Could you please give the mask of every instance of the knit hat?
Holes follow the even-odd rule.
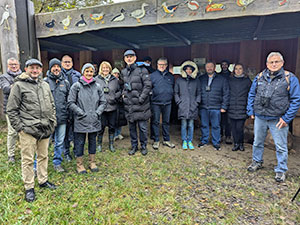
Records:
[[[116,68],[114,68],[111,73],[114,74],[115,73],[119,73],[120,75],[120,71]]]
[[[95,72],[95,68],[94,67],[91,63],[87,63],[83,65],[81,72],[83,74],[85,70],[86,69],[91,67]]]
[[[40,65],[38,66],[43,67],[43,64],[37,59],[32,58],[32,59],[27,60],[25,63],[25,67],[31,66],[32,65]]]
[[[55,58],[54,58],[50,60],[49,63],[49,69],[51,72],[51,68],[55,65],[59,65],[61,68],[61,61],[59,59]]]

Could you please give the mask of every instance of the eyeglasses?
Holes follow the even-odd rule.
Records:
[[[63,63],[71,63],[71,61],[63,61]]]
[[[167,64],[156,64],[159,66],[167,66]]]
[[[7,64],[10,66],[18,66],[20,64]]]
[[[282,60],[278,61],[272,61],[266,62],[269,64],[278,64],[282,62]]]

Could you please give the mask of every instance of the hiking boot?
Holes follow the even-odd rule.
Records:
[[[138,150],[137,146],[133,146],[129,152],[127,153],[130,155],[134,155]]]
[[[53,190],[56,189],[56,185],[55,185],[52,183],[48,181],[47,181],[44,183],[39,185],[41,189],[42,188],[46,188],[51,189]]]
[[[251,164],[248,168],[247,170],[250,172],[254,172],[257,171],[257,170],[262,168],[262,162],[257,162],[253,160]]]
[[[72,160],[72,158],[68,153],[65,157],[65,161],[67,162],[71,162]]]
[[[192,142],[190,140],[188,143],[188,146],[190,150],[194,150],[194,147]]]
[[[240,145],[236,143],[235,142],[233,149],[232,147],[232,151],[238,151],[240,147]]]
[[[229,136],[225,138],[225,143],[228,144],[232,144],[232,138]]]
[[[124,136],[120,134],[119,133],[118,138],[119,140],[123,140],[124,138]]]
[[[8,158],[8,163],[13,164],[15,163],[15,157],[13,156],[9,157]]]
[[[275,178],[276,182],[284,182],[286,178],[286,176],[284,172],[277,172]]]
[[[159,148],[160,143],[157,141],[158,142],[154,142],[152,146],[154,150],[158,150]]]
[[[142,147],[141,150],[141,154],[144,156],[146,156],[148,152],[146,145],[145,147]]]
[[[97,166],[96,167],[95,158],[95,154],[89,154],[89,168],[91,171],[92,172],[98,172],[99,170]]]
[[[244,144],[242,142],[239,146],[239,150],[241,151],[245,151]]]
[[[200,148],[208,146],[208,145],[209,144],[205,143],[200,142],[198,145],[199,148],[200,146]]]
[[[163,145],[168,147],[171,148],[175,148],[175,144],[174,144],[169,141],[163,141]]]
[[[218,151],[220,151],[221,150],[220,145],[213,145],[214,149]]]
[[[77,157],[76,159],[77,173],[82,174],[88,173],[87,172],[83,165],[83,156],[79,156],[81,157]]]
[[[114,145],[114,136],[113,135],[109,135],[109,149],[111,152],[115,152],[115,149],[113,143]]]
[[[25,190],[25,200],[28,202],[33,202],[35,199],[35,195],[34,188],[30,188],[32,189]]]
[[[54,165],[54,170],[59,173],[61,173],[65,172],[65,171],[61,165]]]
[[[183,150],[187,150],[187,148],[188,150],[187,141],[183,141],[183,142],[182,146]]]

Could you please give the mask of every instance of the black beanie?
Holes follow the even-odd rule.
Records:
[[[55,58],[54,58],[50,60],[49,63],[49,70],[51,71],[52,66],[57,65],[59,65],[61,68],[61,61],[59,59]]]

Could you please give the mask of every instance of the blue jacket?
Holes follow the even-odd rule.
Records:
[[[69,81],[67,82],[69,82],[71,86],[78,81],[79,81],[79,80],[81,76],[81,74],[79,72],[72,68],[69,70],[65,70],[63,67],[62,69],[62,74],[63,74],[65,79]]]
[[[290,73],[289,80],[289,85],[290,87],[288,91],[289,95],[289,106],[285,113],[280,117],[287,123],[290,123],[294,118],[300,106],[300,87],[299,82],[297,78],[294,74]],[[254,110],[254,103],[256,94],[257,86],[257,81],[259,77],[259,73],[254,80],[250,89],[248,96],[247,114],[250,116],[253,115],[258,116],[259,118],[268,120],[273,119],[278,119],[278,117],[273,117],[261,115],[257,115]],[[268,78],[268,82],[271,82],[271,78],[269,76],[269,71],[264,69],[263,74],[265,73]]]
[[[157,70],[151,74],[150,77],[152,84],[152,95],[151,100],[152,104],[164,105],[171,104],[173,98],[174,92],[174,85],[175,81],[173,75],[167,71],[161,72]]]

